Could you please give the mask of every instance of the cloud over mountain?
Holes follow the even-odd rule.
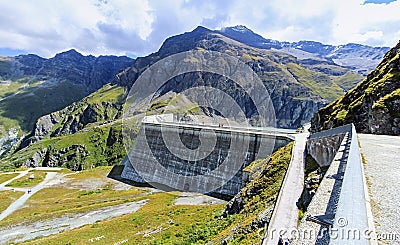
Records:
[[[73,48],[87,54],[126,54],[143,55],[158,49],[166,37],[193,29],[200,24],[212,29],[241,24],[268,38],[291,41],[312,40],[334,44],[343,44],[351,42],[380,46],[393,46],[398,40],[400,33],[398,26],[400,22],[400,1],[342,0],[335,1],[323,0],[307,0],[303,1],[283,0],[259,1],[248,2],[237,0],[227,1],[173,0],[169,1],[137,0],[128,1],[122,0],[58,1],[42,0],[34,1],[23,0],[19,1],[1,1],[0,6],[2,10],[0,16],[0,56],[12,50],[23,50],[49,57],[62,50]]]

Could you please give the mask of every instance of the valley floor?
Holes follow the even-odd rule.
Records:
[[[396,136],[362,134],[358,134],[361,147],[361,151],[365,158],[365,163],[364,167],[371,198],[371,203],[376,230],[379,242],[385,244],[396,244],[400,243],[400,210],[399,205],[400,201],[399,184],[400,171],[398,158],[400,153],[400,137]]]
[[[197,216],[202,220],[212,219],[225,202],[205,195],[190,193],[165,193],[152,188],[133,187],[106,177],[111,167],[101,167],[96,169],[77,172],[72,172],[66,169],[49,168],[39,168],[7,173],[0,173],[0,196],[2,204],[0,208],[0,244],[6,244],[13,242],[48,244],[62,243],[81,244],[96,242],[96,244],[109,244],[117,243],[142,244],[139,240],[152,241],[170,227],[177,227],[181,222],[183,231],[194,224],[198,224]],[[181,221],[174,217],[176,214],[187,221]],[[147,211],[155,217],[146,217]],[[37,184],[34,177],[41,178]],[[142,213],[135,214],[146,206]],[[187,217],[194,214],[193,218]],[[182,214],[188,212],[187,216]],[[170,208],[170,212],[165,211]]]

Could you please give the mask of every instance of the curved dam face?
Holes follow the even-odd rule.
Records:
[[[293,140],[291,136],[253,128],[234,128],[228,127],[165,123],[143,123],[134,146],[120,166],[116,166],[109,175],[110,177],[135,184],[141,184],[148,183],[157,188],[167,190],[175,190],[205,193],[224,198],[230,198],[237,194],[245,183],[243,169],[256,159],[265,158],[277,149]]]

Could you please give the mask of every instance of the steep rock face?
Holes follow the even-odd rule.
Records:
[[[337,98],[343,93],[341,88],[337,85],[329,75],[316,71],[310,70],[300,64],[296,58],[290,55],[275,51],[254,48],[226,37],[218,32],[209,30],[203,27],[199,27],[192,31],[166,39],[159,51],[146,57],[136,59],[132,67],[118,74],[113,83],[129,87],[133,84],[143,71],[148,67],[159,60],[169,55],[190,50],[207,50],[216,51],[237,57],[252,68],[253,70],[260,78],[269,92],[274,106],[277,117],[277,127],[295,128],[310,120],[313,114],[328,101]],[[218,80],[220,78],[206,76],[208,74],[201,73],[199,74],[190,74],[186,76],[180,76],[168,82],[173,85],[165,86],[176,92],[193,84],[210,83],[214,80]],[[237,94],[238,104],[243,108],[248,108],[250,105]],[[323,92],[320,88],[335,91],[330,94]],[[252,117],[251,112],[245,116]]]
[[[312,119],[311,131],[315,132],[339,126],[350,123],[354,123],[358,132],[365,133],[370,133],[396,135],[400,135],[400,43],[399,43],[387,53],[382,61],[373,72],[371,72],[365,80],[358,84],[358,86],[348,92],[342,97],[317,112]]]

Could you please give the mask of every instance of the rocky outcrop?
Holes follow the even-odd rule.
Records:
[[[324,170],[318,169],[320,170],[314,171],[312,172],[307,175],[304,182],[304,186],[303,191],[297,203],[298,208],[303,211],[303,212],[307,210],[307,208],[312,200],[312,199],[316,192],[326,172],[326,170],[322,171]]]
[[[377,66],[375,70],[368,75],[367,78],[360,83],[353,89],[348,92],[342,97],[317,112],[312,119],[311,131],[316,132],[351,123],[355,125],[357,132],[394,135],[400,135],[400,112],[400,42],[387,53],[381,63]]]
[[[40,151],[34,153],[32,157],[22,164],[23,166],[30,167],[37,167],[41,166],[46,167],[62,167],[60,166],[66,167],[72,170],[82,170],[82,164],[81,160],[88,156],[88,152],[83,145],[72,145],[69,147],[56,150],[49,148],[45,148]]]
[[[122,141],[122,130],[121,126],[108,126],[90,129],[93,131],[83,136],[88,138],[83,141],[74,140],[74,137],[69,138],[61,144],[57,144],[60,139],[59,137],[55,137],[56,144],[39,145],[37,144],[33,145],[21,150],[23,153],[18,152],[14,154],[23,154],[13,162],[17,167],[21,166],[34,167],[42,166],[55,167],[65,167],[74,170],[80,170],[95,167],[101,165],[113,165],[121,162],[126,153]],[[22,160],[18,159],[25,157],[25,154],[29,154],[33,154],[28,158]],[[31,153],[33,148],[35,153]]]
[[[87,125],[91,123],[99,122],[104,121],[114,120],[118,114],[119,110],[121,110],[121,106],[113,103],[102,102],[101,104],[94,104],[76,103],[71,109],[72,113],[68,113],[67,115],[61,123],[60,127],[54,130],[51,134],[52,137],[70,134],[73,134],[83,129]],[[80,110],[82,112],[76,112]]]
[[[25,162],[21,165],[28,167],[37,167],[41,166],[43,160],[46,154],[47,150],[46,148],[45,148],[40,151],[34,153],[32,157],[30,158]]]
[[[52,150],[46,153],[46,156],[43,162],[43,166],[56,167],[63,166],[69,169],[77,171],[77,170],[81,170],[84,162],[83,161],[89,154],[88,150],[82,145],[73,145],[56,151]]]

